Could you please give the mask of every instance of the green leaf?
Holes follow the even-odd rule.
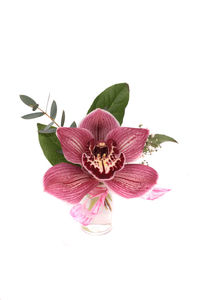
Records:
[[[57,114],[57,105],[55,101],[55,99],[52,103],[50,113],[50,117],[53,119],[55,119]]]
[[[59,153],[62,153],[63,155],[63,153],[62,149],[56,151]]]
[[[43,133],[46,134],[51,133],[55,133],[56,132],[56,128],[51,128],[47,129],[45,128],[44,130],[40,130],[39,133]]]
[[[119,121],[120,125],[122,124],[126,106],[127,106],[129,99],[129,87],[127,83],[119,83],[121,84],[116,84],[111,86],[105,90],[99,95],[96,97],[91,106],[87,113],[89,113],[97,108],[105,109],[109,112]]]
[[[149,135],[149,136],[144,147],[143,152],[143,153],[147,154],[148,153],[150,154],[159,149],[157,148],[161,148],[160,144],[164,142],[173,142],[177,143],[178,142],[174,139],[168,136],[160,134],[157,134],[153,135]]]
[[[50,133],[40,133],[41,130],[45,130],[43,129],[47,126],[46,125],[38,123],[37,125],[38,129],[38,132],[39,142],[45,156],[49,162],[53,165],[63,162],[72,164],[71,162],[67,161],[62,153],[61,145],[55,133],[56,132]],[[57,128],[53,127],[51,127],[55,129]]]
[[[31,119],[40,117],[44,115],[44,113],[42,112],[36,112],[38,113],[33,113],[22,116],[23,119]]]
[[[37,104],[33,106],[32,109],[34,111],[40,106]]]
[[[77,128],[77,125],[75,121],[70,125],[70,127],[75,128]]]
[[[31,107],[33,107],[37,105],[37,103],[31,98],[25,95],[21,95],[19,96],[23,103]]]
[[[51,126],[52,128],[52,126],[54,123],[55,122],[51,122],[51,123],[47,125],[44,129],[44,131],[47,131]],[[55,127],[55,129],[56,129],[56,128]]]
[[[65,111],[63,109],[61,120],[61,127],[63,127],[65,122]]]
[[[159,146],[161,143],[166,142],[173,142],[177,143],[177,141],[171,137],[164,135],[160,134],[156,134],[154,135],[150,135],[149,138],[151,142],[152,146],[153,145]]]

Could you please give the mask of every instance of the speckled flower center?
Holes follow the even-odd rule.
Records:
[[[104,141],[100,141],[96,142],[92,140],[88,143],[86,151],[82,156],[82,161],[83,165],[88,172],[92,174],[95,178],[102,180],[107,180],[112,178],[113,177],[115,172],[118,171],[123,168],[124,164],[124,157],[123,153],[119,153],[118,148],[117,150],[117,145],[114,141],[110,139],[105,143]]]

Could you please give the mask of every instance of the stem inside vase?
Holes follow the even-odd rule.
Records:
[[[100,208],[98,212],[87,226],[82,225],[81,227],[83,231],[89,234],[96,235],[102,235],[107,233],[111,231],[112,227],[112,201],[111,197],[108,193],[103,204]],[[90,211],[98,200],[97,196],[93,198],[86,198],[88,210],[89,209]]]

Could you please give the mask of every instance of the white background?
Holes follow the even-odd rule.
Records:
[[[199,1],[161,1],[116,1],[65,1],[0,1],[0,69],[1,155],[0,172],[1,176],[0,203],[0,300],[103,299],[169,300],[185,299],[200,300],[200,279],[199,238],[200,223],[199,168],[199,111],[198,104],[200,97],[200,17]],[[153,133],[161,133],[169,135],[178,140],[180,144],[166,143],[160,151],[151,157],[150,163],[160,174],[159,185],[173,190],[156,201],[146,201],[142,199],[124,199],[114,195],[113,231],[106,236],[92,237],[83,233],[69,214],[69,205],[43,192],[42,180],[43,175],[50,165],[43,155],[37,140],[36,120],[24,120],[19,117],[32,111],[19,100],[18,94],[26,94],[34,98],[44,109],[49,91],[58,104],[59,114],[65,108],[68,127],[75,119],[78,123],[85,115],[93,99],[108,86],[120,82],[127,82],[130,86],[130,101],[124,121],[124,126],[137,126],[141,123]],[[44,116],[39,121],[49,123]]]

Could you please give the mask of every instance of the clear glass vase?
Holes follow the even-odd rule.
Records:
[[[73,206],[70,212],[71,216],[77,221],[81,223],[81,227],[84,232],[95,235],[101,235],[110,232],[112,228],[112,200],[107,187],[101,183],[90,192],[81,202]]]
[[[86,225],[82,225],[81,227],[84,232],[93,235],[102,235],[107,233],[111,231],[112,229],[112,200],[110,195],[108,194],[105,200],[103,205],[101,205],[97,214],[93,216],[92,220],[91,220],[90,224]],[[87,207],[90,211],[94,206],[97,200],[96,198],[93,198],[85,201],[87,201]]]

